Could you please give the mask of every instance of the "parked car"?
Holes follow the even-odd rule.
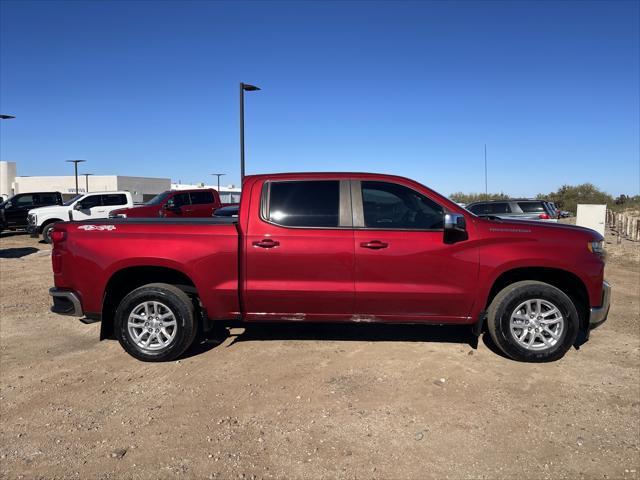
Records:
[[[214,211],[213,216],[216,217],[237,217],[238,215],[239,209],[239,205],[230,205],[228,206],[222,207]]]
[[[474,202],[466,206],[466,209],[479,216],[487,216],[500,218],[509,220],[541,220],[553,222],[557,222],[558,215],[548,202],[542,200],[522,199],[513,199],[508,200],[495,200]]]
[[[28,225],[27,218],[29,210],[39,207],[54,205],[61,205],[63,202],[62,196],[60,192],[33,192],[27,193],[17,194],[0,203],[0,231],[11,230],[26,229]]]
[[[94,192],[78,195],[61,205],[37,208],[30,210],[28,216],[28,223],[27,230],[35,239],[41,234],[44,242],[51,243],[51,233],[55,224],[62,221],[69,220],[107,219],[111,211],[119,208],[133,205],[131,193],[125,191],[114,191],[110,192]]]
[[[397,176],[347,173],[303,173],[246,176],[238,217],[198,219],[116,219],[58,223],[53,230],[53,312],[101,320],[101,339],[114,336],[129,354],[144,361],[164,361],[178,358],[194,341],[198,332],[224,325],[277,322],[377,322],[469,325],[477,336],[486,328],[497,346],[510,358],[526,361],[558,360],[574,343],[580,331],[586,339],[591,328],[607,320],[611,289],[604,280],[603,237],[593,230],[567,225],[528,221],[514,222],[477,217],[444,197],[414,181]]]
[[[220,199],[219,193],[213,189],[195,189],[193,190],[169,190],[161,193],[146,203],[142,205],[129,208],[116,210],[111,213],[111,217],[132,218],[167,217],[210,217],[215,210],[223,206]]]

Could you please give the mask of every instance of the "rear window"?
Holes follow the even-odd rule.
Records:
[[[511,209],[508,202],[493,202],[491,203],[485,203],[473,205],[469,207],[470,211],[478,215],[493,215],[500,214],[511,213]]]
[[[214,202],[213,192],[209,191],[199,191],[190,193],[191,203],[194,204],[210,204]]]
[[[291,182],[272,182],[270,186],[268,210],[268,220],[279,225],[299,227],[337,227],[339,223],[339,181],[295,181]]]
[[[546,213],[542,202],[518,202],[518,205],[524,213]]]
[[[58,200],[57,194],[53,193],[41,193],[39,194],[38,195],[38,204],[41,205],[52,205],[57,204]]]
[[[127,204],[127,200],[126,195],[122,194],[107,194],[102,196],[102,201],[104,206],[119,206]]]

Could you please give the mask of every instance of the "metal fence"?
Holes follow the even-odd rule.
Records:
[[[619,238],[624,238],[633,241],[640,241],[640,216],[639,212],[626,212],[620,213],[607,210],[607,224]]]

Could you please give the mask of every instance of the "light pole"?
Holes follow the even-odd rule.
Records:
[[[241,185],[245,175],[245,169],[244,136],[244,91],[256,91],[261,89],[259,87],[248,84],[240,82],[240,131],[241,169]]]
[[[86,176],[85,177],[86,188],[85,193],[87,193],[89,192],[88,181],[88,177],[94,174],[90,173],[83,173],[82,175]]]
[[[210,175],[217,176],[217,189],[219,193],[220,191],[220,177],[226,175],[223,173],[213,173]]]
[[[78,163],[86,162],[86,160],[66,160],[66,162],[74,163],[75,181],[76,196],[79,192],[78,185]]]

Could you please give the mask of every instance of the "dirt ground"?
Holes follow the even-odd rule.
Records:
[[[52,315],[47,291],[52,283],[49,247],[23,235],[4,234],[0,240],[0,478],[164,479],[199,478],[232,479],[271,478],[381,479],[468,478],[511,479],[640,478],[640,245],[609,238],[607,276],[615,291],[609,321],[592,333],[591,341],[552,364],[520,364],[494,353],[482,339],[474,351],[467,329],[447,327],[357,325],[351,326],[266,326],[236,329],[223,342],[208,339],[179,361],[162,364],[141,363],[128,356],[115,341],[98,342],[99,324],[85,325],[74,318]]]

